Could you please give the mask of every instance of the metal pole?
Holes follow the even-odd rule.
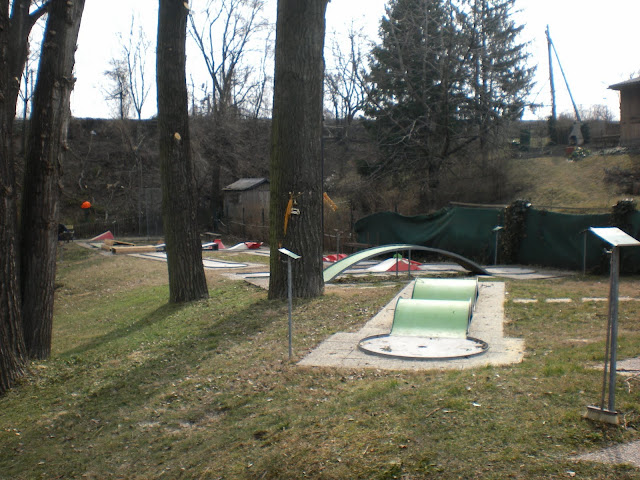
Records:
[[[617,338],[618,302],[619,274],[619,247],[614,246],[611,255],[611,261],[609,307],[609,315],[611,319],[611,338],[609,380],[609,400],[608,409],[611,413],[615,411],[615,388],[616,372],[617,350]]]
[[[148,189],[145,189],[145,210],[146,230],[146,236],[148,239],[150,235],[149,222],[149,201],[148,197],[149,191]]]
[[[587,247],[587,236],[588,230],[585,230],[583,234],[584,234],[583,245],[583,275],[586,275],[586,267]]]
[[[288,281],[288,323],[289,337],[288,341],[289,357],[290,362],[292,358],[292,273],[291,258],[287,256]]]
[[[499,232],[505,227],[498,225],[493,228],[493,232],[495,232],[495,236],[494,255],[494,265],[497,265],[498,254],[499,238]]]
[[[605,410],[605,398],[607,390],[608,370],[609,363],[610,359],[611,329],[611,319],[609,315],[607,323],[607,328],[605,348],[605,355],[604,359],[603,372],[602,389],[600,406],[601,410]]]

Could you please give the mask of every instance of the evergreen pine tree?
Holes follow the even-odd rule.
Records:
[[[370,100],[365,112],[373,119],[372,125],[384,158],[360,165],[360,172],[365,175],[390,174],[400,183],[407,174],[423,179],[421,189],[427,197],[438,186],[442,166],[471,151],[481,152],[480,161],[485,161],[493,145],[493,140],[505,124],[521,116],[525,98],[531,86],[533,70],[527,67],[525,45],[517,41],[523,27],[516,25],[512,18],[515,0],[391,0],[380,26],[381,43],[372,50],[370,80],[372,84]]]

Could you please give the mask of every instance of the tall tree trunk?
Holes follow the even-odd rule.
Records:
[[[21,326],[20,295],[18,277],[17,256],[17,207],[15,173],[13,159],[12,136],[12,125],[15,112],[15,104],[11,104],[7,93],[13,80],[9,67],[9,15],[8,2],[2,1],[0,5],[0,395],[9,389],[24,372],[26,356]]]
[[[163,218],[169,278],[170,302],[176,303],[208,298],[208,293],[202,260],[201,244],[197,225],[196,210],[197,205],[194,170],[190,146],[187,91],[185,73],[185,55],[187,7],[183,0],[160,0],[157,43],[157,94],[160,164],[161,169]]]
[[[52,0],[41,53],[37,84],[35,89],[28,146],[26,156],[22,206],[21,267],[22,315],[24,337],[28,354],[32,358],[47,358],[51,350],[57,239],[59,184],[61,166],[66,148],[67,133],[70,116],[70,95],[74,85],[73,70],[76,45],[85,0]]]
[[[6,65],[11,73],[10,82],[7,90],[9,93],[7,97],[8,105],[12,106],[16,104],[19,93],[21,76],[28,57],[29,43],[28,39],[31,28],[31,24],[29,16],[29,12],[31,0],[14,0],[11,9],[11,21],[9,27],[11,47],[8,52],[7,65]]]
[[[322,271],[322,156],[321,149],[324,63],[323,54],[325,30],[325,13],[328,0],[278,0],[275,65],[275,80],[271,142],[270,201],[270,240],[271,250],[269,298],[281,298],[287,295],[287,269],[277,248],[284,247],[302,256],[299,260],[293,262],[293,294],[297,297],[314,297],[322,294],[324,286]],[[300,214],[288,217],[286,235],[284,231],[285,217],[290,199]]]
[[[10,47],[7,56],[7,62],[6,66],[10,74],[10,82],[7,89],[9,95],[6,95],[7,103],[11,108],[15,109],[20,87],[20,81],[29,53],[29,38],[30,32],[34,25],[48,10],[51,2],[46,2],[38,9],[30,13],[30,7],[33,0],[14,0],[11,9],[11,18],[8,26]],[[2,0],[4,5],[6,0]]]

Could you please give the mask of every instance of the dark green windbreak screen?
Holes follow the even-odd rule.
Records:
[[[492,229],[503,222],[503,214],[502,209],[449,207],[427,215],[405,216],[390,212],[377,213],[363,218],[356,223],[354,228],[360,242],[376,245],[403,243],[426,246],[450,251],[482,263],[488,263],[494,254],[495,234]]]
[[[622,248],[620,260],[621,262],[621,270],[624,272],[640,273],[640,247],[635,248]],[[633,237],[640,240],[640,212],[636,211],[629,216],[629,224],[625,226],[624,230]]]
[[[427,215],[405,216],[390,212],[377,213],[360,219],[354,227],[359,242],[375,245],[405,243],[441,249],[458,254],[485,265],[493,263],[495,252],[495,227],[504,224],[504,209],[498,208],[448,207]],[[585,256],[585,232],[590,227],[601,227],[610,226],[610,214],[576,215],[551,212],[529,208],[525,218],[525,229],[515,263],[519,264],[581,270]],[[586,268],[590,270],[596,268],[607,270],[608,266],[607,245],[592,234],[586,233]],[[621,267],[623,272],[640,273],[640,247],[634,248],[621,248]],[[623,229],[636,239],[640,237],[640,212],[634,212],[628,216]],[[498,263],[501,263],[501,250],[498,246]],[[502,229],[500,236],[506,234]]]
[[[608,214],[594,215],[573,215],[530,209],[526,218],[525,235],[520,246],[518,257],[519,263],[527,265],[539,265],[552,266],[558,268],[580,270],[583,263],[585,232],[590,226],[607,226],[610,218]],[[604,244],[592,234],[587,234],[587,265],[596,265],[600,260]]]

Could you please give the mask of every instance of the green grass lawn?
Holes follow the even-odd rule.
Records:
[[[607,303],[581,303],[582,296],[607,296],[607,279],[599,277],[508,282],[506,334],[526,339],[526,360],[516,365],[456,371],[415,372],[302,368],[288,361],[286,302],[268,300],[265,290],[207,271],[211,299],[182,306],[168,305],[166,264],[125,256],[104,256],[69,245],[58,270],[53,357],[32,365],[30,377],[0,399],[0,478],[241,479],[245,478],[400,479],[556,479],[639,479],[640,471],[631,467],[574,462],[572,455],[640,438],[640,380],[618,376],[616,407],[624,414],[624,425],[616,428],[582,419],[585,407],[599,401],[602,373],[591,366],[602,363]],[[388,283],[331,289],[320,299],[294,301],[294,353],[297,361],[334,332],[357,330],[395,295],[403,283]],[[620,303],[620,359],[640,354],[640,302]],[[512,299],[563,297],[577,299],[569,304],[515,304]],[[621,295],[638,296],[639,278],[622,278]]]

